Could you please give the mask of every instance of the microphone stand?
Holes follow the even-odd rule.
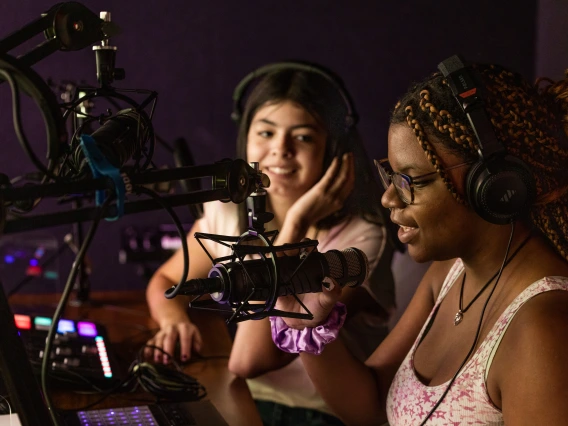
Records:
[[[81,264],[78,269],[78,274],[74,285],[75,295],[75,299],[70,301],[71,306],[80,306],[86,303],[93,304],[89,299],[90,291],[90,282],[87,270],[85,257],[81,260]],[[74,252],[73,247],[78,248],[83,244],[84,238],[82,223],[79,221],[73,223],[71,238],[67,244]],[[75,211],[81,208],[82,204],[81,199],[75,199],[72,204]]]
[[[74,306],[80,306],[89,301],[90,287],[90,283],[85,258],[84,256],[78,269],[78,274],[74,285],[75,295],[75,299],[70,301],[70,304]],[[83,128],[85,133],[92,133],[89,124],[85,122],[85,118],[90,113],[93,108],[93,103],[87,100],[78,105],[79,111],[74,110],[74,124],[75,128]],[[73,222],[71,238],[65,242],[72,251],[76,254],[83,243],[84,239],[83,227],[81,221]],[[82,206],[82,199],[75,197],[72,202],[73,210],[79,210]],[[66,96],[67,101],[71,100],[73,87],[68,85]]]

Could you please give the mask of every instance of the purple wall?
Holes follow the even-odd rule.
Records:
[[[563,77],[565,71],[568,66],[568,35],[565,27],[568,20],[568,8],[566,2],[562,0],[538,0],[538,21],[536,39],[536,77],[545,76],[555,80]]]
[[[109,10],[123,33],[112,40],[119,48],[116,65],[126,69],[127,77],[118,87],[155,89],[160,95],[154,123],[157,133],[169,142],[178,137],[186,137],[199,165],[234,156],[235,129],[229,118],[233,88],[244,75],[261,64],[284,59],[303,59],[322,63],[342,75],[361,116],[360,127],[370,154],[375,157],[385,156],[388,111],[412,80],[418,79],[435,70],[438,62],[457,52],[474,61],[497,61],[532,78],[535,62],[536,0],[519,3],[489,0],[463,3],[452,0],[429,2],[414,0],[391,2],[360,0],[333,2],[326,0],[290,0],[283,2],[261,0],[192,2],[182,1],[87,0],[82,3],[94,11]],[[115,223],[102,223],[90,252],[94,263],[93,287],[97,289],[145,286],[132,265],[118,265],[119,230],[131,224],[169,223],[169,219],[163,211],[126,217]],[[89,48],[79,52],[53,54],[33,68],[44,78],[82,80],[95,84],[94,54]],[[0,156],[0,171],[12,177],[24,170],[34,171],[15,140],[11,119],[10,92],[4,84],[0,89],[0,136],[3,150]],[[0,38],[22,27],[56,2],[42,0],[4,0],[0,5]],[[44,149],[40,121],[30,117],[29,135],[39,149]],[[171,157],[163,150],[155,156],[157,164],[173,163]],[[59,236],[68,231],[70,226],[45,230]],[[186,209],[177,209],[187,219]]]

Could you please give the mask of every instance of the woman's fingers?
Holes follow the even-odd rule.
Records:
[[[344,201],[353,189],[355,178],[354,161],[352,153],[345,153],[342,158],[341,166],[337,175],[333,180],[329,192],[342,201]]]
[[[149,346],[144,349],[144,357],[157,363],[169,364],[170,360],[170,356],[176,356],[176,346],[179,340],[180,352],[180,359],[185,362],[191,358],[192,351],[199,352],[202,346],[202,338],[198,329],[194,324],[179,324],[171,325],[158,331],[155,336],[148,340],[146,344]]]
[[[332,187],[334,183],[334,179],[336,175],[340,169],[340,161],[338,157],[334,157],[330,165],[320,180],[316,185],[321,187],[321,189],[324,193],[329,192]]]
[[[191,356],[193,351],[200,352],[202,343],[201,335],[197,327],[192,324],[187,324],[179,328],[181,329],[179,330],[180,350],[180,358],[183,362],[189,360]]]
[[[146,346],[144,349],[144,358],[148,360],[151,360],[153,357],[154,350],[151,346],[155,346],[154,339],[153,337],[146,342]]]

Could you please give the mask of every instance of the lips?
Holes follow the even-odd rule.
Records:
[[[398,235],[399,240],[404,244],[408,244],[417,236],[419,232],[419,228],[411,226],[404,225],[400,223],[393,219],[391,219],[395,224],[399,226]]]
[[[266,166],[265,171],[274,175],[281,176],[289,176],[295,173],[296,169],[292,167],[288,166]]]
[[[398,233],[398,237],[400,241],[404,244],[409,244],[414,237],[416,237],[419,231],[419,228],[403,226],[400,226]]]

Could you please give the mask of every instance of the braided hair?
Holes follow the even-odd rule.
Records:
[[[568,121],[568,70],[565,79],[556,83],[544,78],[533,85],[524,80],[520,75],[497,65],[473,64],[480,74],[487,93],[485,107],[493,125],[496,136],[508,153],[522,160],[530,169],[536,182],[537,196],[529,212],[530,219],[563,257],[568,260],[568,156],[567,143]],[[416,136],[417,141],[455,199],[462,204],[467,203],[447,174],[432,142],[434,140],[447,151],[458,155],[468,161],[479,160],[477,140],[465,114],[453,96],[447,81],[440,73],[435,73],[425,80],[413,86],[397,103],[391,115],[391,124],[408,124]]]

